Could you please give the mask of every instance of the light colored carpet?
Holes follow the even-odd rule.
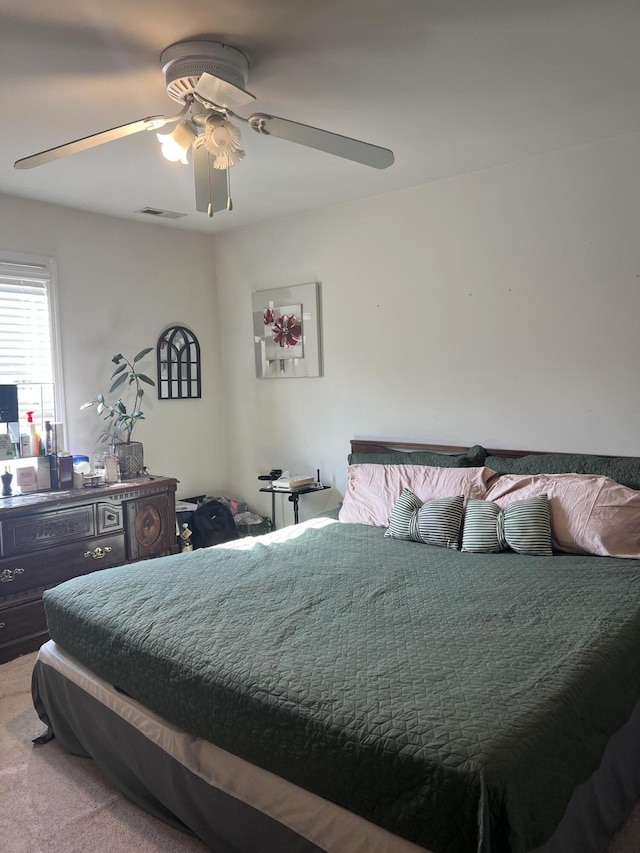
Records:
[[[0,848],[6,853],[84,853],[88,851],[116,853],[202,853],[208,849],[197,840],[159,821],[130,803],[104,778],[91,760],[64,753],[54,740],[44,745],[34,746],[31,741],[45,730],[32,706],[30,685],[32,668],[36,657],[35,652],[0,666]],[[610,845],[608,853],[640,853],[640,805]]]
[[[84,853],[88,851],[116,853],[202,853],[207,849],[201,842],[161,822],[130,803],[110,785],[90,759],[70,755],[62,751],[55,740],[45,745],[33,745],[31,741],[45,730],[32,705],[30,683],[35,654],[27,655],[0,666],[0,848],[6,853]]]

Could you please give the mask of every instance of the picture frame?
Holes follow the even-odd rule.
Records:
[[[321,355],[320,288],[318,281],[256,292],[252,296],[252,311],[256,378],[265,379],[318,377],[322,375]]]

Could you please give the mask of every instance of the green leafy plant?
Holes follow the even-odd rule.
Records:
[[[94,399],[82,404],[81,409],[97,406],[97,415],[103,415],[107,425],[98,440],[103,443],[120,444],[129,444],[135,426],[144,416],[141,406],[144,392],[141,382],[154,387],[155,381],[145,374],[137,371],[136,366],[153,348],[149,347],[142,350],[130,361],[121,354],[114,355],[111,360],[116,366],[111,375],[111,379],[115,379],[109,390],[109,395],[123,386],[130,388],[134,394],[134,398],[130,412],[120,396],[114,404],[107,403],[103,394],[98,394]]]

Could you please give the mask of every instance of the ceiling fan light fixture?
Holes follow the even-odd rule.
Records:
[[[161,144],[163,157],[172,162],[180,162],[188,165],[187,152],[196,137],[196,132],[185,122],[181,122],[170,134],[156,134],[158,140]]]
[[[240,163],[244,159],[245,153],[242,149],[236,151],[224,152],[219,152],[215,157],[212,163],[212,168],[221,170],[225,170]]]
[[[226,169],[239,163],[245,157],[245,153],[240,147],[241,131],[226,118],[215,115],[207,118],[202,139],[205,147],[215,158],[212,164],[213,168],[220,169]]]

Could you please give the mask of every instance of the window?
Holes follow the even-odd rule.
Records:
[[[18,388],[18,402],[20,422],[27,422],[26,411],[33,411],[35,424],[43,424],[45,420],[60,421],[63,411],[61,374],[57,335],[57,320],[55,290],[55,262],[50,258],[0,252],[0,384],[16,384]]]

